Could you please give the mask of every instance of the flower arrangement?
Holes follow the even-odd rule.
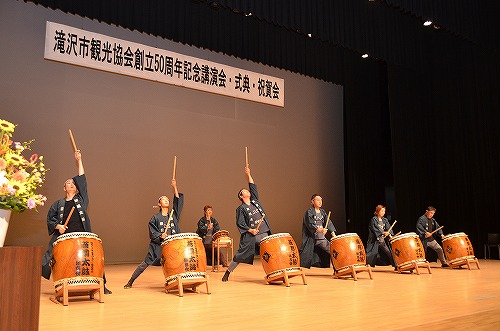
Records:
[[[16,125],[0,118],[0,209],[9,209],[16,212],[21,212],[27,209],[35,209],[39,204],[43,206],[47,198],[40,194],[36,194],[37,189],[41,187],[45,179],[45,175],[47,171],[43,162],[43,157],[33,153],[28,160],[22,155],[24,151],[31,150],[31,144],[33,140],[26,142],[15,142],[11,141]]]

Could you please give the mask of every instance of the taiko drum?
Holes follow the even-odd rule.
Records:
[[[229,241],[229,232],[225,230],[220,230],[216,232],[215,232],[212,237],[212,241],[216,241],[224,238],[228,238]]]
[[[260,242],[260,256],[264,270],[268,276],[278,271],[293,268],[300,268],[300,258],[297,246],[292,236],[288,233],[278,233],[263,238]]]
[[[50,263],[52,270],[53,279],[55,284],[64,279],[70,278],[91,277],[103,278],[104,268],[104,254],[101,239],[95,234],[87,232],[75,232],[61,235],[57,239],[53,244],[53,255]]]
[[[356,233],[345,233],[347,234],[338,235],[330,239],[330,254],[332,262],[337,272],[341,272],[345,270],[350,266],[366,266],[366,255],[363,243]]]
[[[200,273],[205,274],[207,264],[205,251],[201,237],[194,233],[182,233],[169,236],[162,242],[162,254],[161,263],[163,267],[163,272],[167,281],[172,278],[180,274],[191,273]]]
[[[396,264],[398,268],[402,268],[410,265],[414,262],[426,262],[425,255],[425,251],[422,243],[420,239],[416,233],[410,232],[393,237],[390,241],[392,248],[393,256]]]
[[[465,233],[454,233],[456,234],[451,234],[444,237],[442,242],[444,251],[446,255],[448,262],[452,264],[463,260],[470,259],[475,259],[474,252],[471,242],[468,237]]]

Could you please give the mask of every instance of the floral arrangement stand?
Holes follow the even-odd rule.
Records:
[[[15,212],[22,212],[28,209],[36,209],[37,206],[43,205],[48,198],[35,192],[42,186],[45,179],[45,175],[47,170],[43,162],[43,156],[38,156],[38,154],[34,154],[28,159],[22,154],[26,151],[31,150],[31,144],[33,140],[26,142],[15,142],[11,140],[16,126],[10,122],[0,119],[0,209]],[[3,217],[0,227],[0,247],[3,247],[7,229],[10,213],[5,216],[0,213],[0,217]]]

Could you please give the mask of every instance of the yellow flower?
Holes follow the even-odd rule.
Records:
[[[15,128],[15,125],[5,120],[0,119],[0,130],[5,131],[3,132],[13,133]]]
[[[16,153],[12,152],[7,152],[4,156],[4,158],[10,166],[11,165],[16,166],[23,165],[27,164],[27,161],[21,156]]]

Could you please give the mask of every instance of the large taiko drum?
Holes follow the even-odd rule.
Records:
[[[263,238],[260,242],[260,256],[264,270],[268,278],[272,277],[273,275],[281,273],[285,270],[290,271],[295,271],[300,270],[300,258],[297,246],[292,236],[288,233],[278,233]]]
[[[445,236],[442,241],[444,251],[447,259],[450,264],[454,264],[454,263],[469,259],[475,259],[474,252],[471,242],[468,237],[465,233],[456,233]]]
[[[103,277],[104,269],[104,254],[101,240],[96,234],[88,232],[72,232],[74,233],[62,234],[53,244],[53,255],[50,264],[52,272],[55,288],[57,292],[62,286],[65,279],[72,285],[81,285],[98,284]]]
[[[176,280],[179,275],[184,279],[205,277],[206,273],[206,266],[207,266],[205,249],[201,237],[194,233],[181,233],[168,236],[162,243],[162,252],[161,263],[163,267],[163,271],[165,278],[165,285],[168,285]]]
[[[336,272],[340,273],[346,270],[351,266],[366,266],[366,255],[363,243],[356,233],[346,233],[331,238],[330,243],[330,254],[332,262],[335,268]]]
[[[229,232],[225,230],[220,230],[216,232],[215,232],[212,237],[212,241],[216,241],[218,240],[223,242],[225,241],[229,241],[231,240],[229,236]]]
[[[392,248],[393,256],[396,264],[398,268],[403,268],[408,266],[413,265],[413,262],[426,262],[425,255],[425,251],[421,241],[417,234],[413,232],[410,232],[393,237],[390,241]]]

